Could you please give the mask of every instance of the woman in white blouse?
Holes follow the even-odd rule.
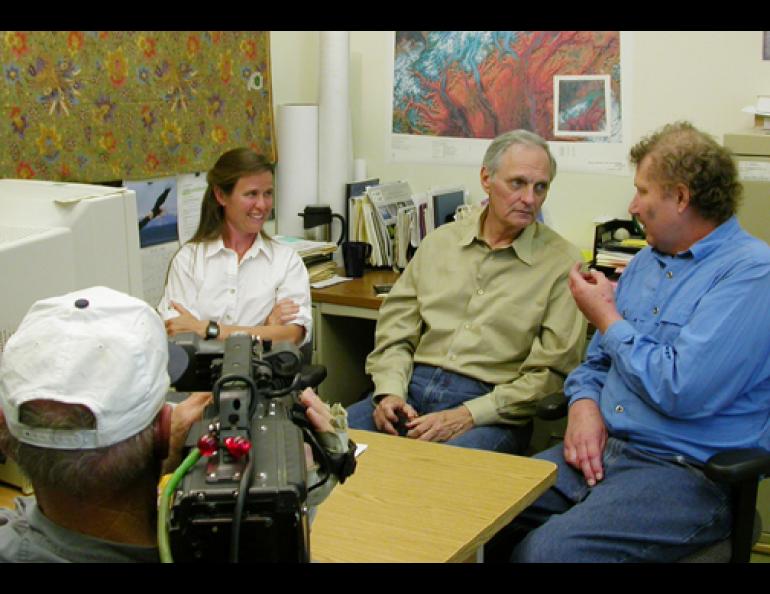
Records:
[[[309,279],[305,265],[293,250],[272,240],[262,229],[273,207],[273,164],[249,148],[237,148],[224,153],[207,175],[208,186],[202,202],[200,223],[192,239],[183,246],[172,260],[163,297],[158,307],[170,336],[184,332],[194,332],[204,338],[222,340],[234,332],[241,331],[275,341],[291,341],[301,346],[309,340],[312,326]]]

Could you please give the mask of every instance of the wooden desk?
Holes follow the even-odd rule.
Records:
[[[394,283],[400,275],[390,270],[367,270],[363,277],[321,289],[311,289],[312,301],[322,306],[333,305],[338,305],[368,310],[378,310],[384,298],[375,296],[374,284],[381,284]],[[361,317],[367,317],[367,312],[361,312]],[[344,271],[340,269],[339,274],[344,277]]]
[[[485,543],[556,481],[556,466],[547,461],[401,438],[379,433],[351,430],[350,435],[357,443],[368,444],[368,449],[359,457],[356,472],[342,485],[338,485],[327,500],[320,505],[310,535],[311,558],[320,562],[462,562],[473,558]]]
[[[346,406],[357,401],[363,392],[369,389],[370,381],[365,372],[365,359],[374,346],[374,335],[379,308],[384,298],[375,296],[373,284],[394,283],[399,274],[389,270],[369,270],[360,278],[322,289],[312,289],[314,331],[313,336],[314,363],[327,367],[327,377],[319,387],[319,394],[329,402],[339,401]]]

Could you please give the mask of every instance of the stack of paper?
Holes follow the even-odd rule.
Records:
[[[335,276],[337,271],[337,264],[332,260],[327,260],[326,262],[316,263],[318,264],[307,265],[310,283],[313,283],[329,279]]]
[[[596,266],[613,267],[625,267],[631,260],[635,254],[598,249],[596,257]]]
[[[276,235],[272,238],[277,242],[290,247],[296,251],[303,258],[321,255],[333,255],[337,248],[336,242],[328,242],[314,241],[296,237],[279,235]]]
[[[336,273],[336,264],[333,260],[333,256],[337,248],[336,242],[325,242],[313,241],[296,237],[276,235],[272,238],[280,244],[288,246],[295,250],[302,259],[307,268],[311,283],[327,279],[333,277]]]

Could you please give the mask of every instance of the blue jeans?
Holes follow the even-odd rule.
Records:
[[[513,550],[511,562],[673,562],[728,537],[731,529],[731,515],[728,489],[709,480],[700,469],[683,461],[664,459],[629,446],[626,442],[610,437],[603,453],[604,479],[592,487],[588,487],[582,473],[564,461],[562,444],[534,456],[555,462],[558,466],[557,483],[513,521],[512,527],[525,531],[530,530]]]
[[[415,365],[408,390],[407,402],[421,415],[454,408],[469,400],[488,393],[493,389],[494,385],[428,365]],[[521,426],[505,425],[490,425],[475,427],[458,437],[445,442],[447,445],[515,454],[520,454],[525,451],[530,441],[532,430],[532,422]],[[373,419],[374,405],[370,396],[348,407],[348,423],[351,428],[373,431],[378,431]]]

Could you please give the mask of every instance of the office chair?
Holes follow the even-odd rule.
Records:
[[[770,474],[770,452],[760,449],[740,449],[721,452],[711,457],[704,466],[704,473],[713,481],[731,486],[731,499],[733,523],[731,534],[729,538],[700,550],[679,560],[680,563],[714,562],[749,563],[752,548],[759,538],[762,526],[760,517],[756,509],[757,490],[759,482],[763,475]],[[538,418],[549,421],[559,420],[567,416],[568,402],[562,392],[547,395],[537,404],[536,414]]]

